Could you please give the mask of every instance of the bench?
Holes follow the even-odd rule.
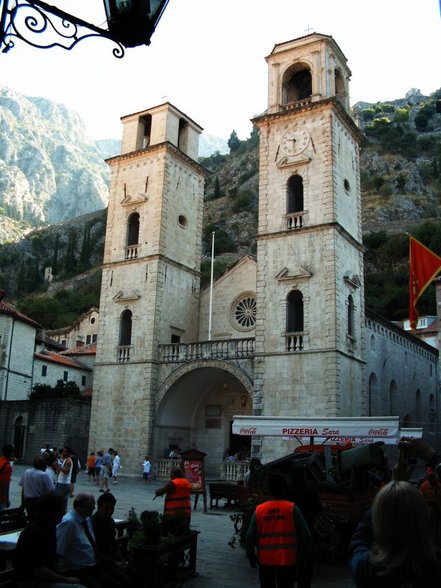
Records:
[[[217,482],[213,483],[209,483],[210,501],[210,509],[219,508],[218,503],[219,499],[227,499],[227,506],[237,503],[240,499],[243,486],[237,484],[221,482]],[[215,506],[212,505],[215,503]]]
[[[23,508],[13,508],[11,509],[7,509],[0,511],[0,534],[8,533],[20,530],[24,528],[28,523],[29,519],[25,512]]]

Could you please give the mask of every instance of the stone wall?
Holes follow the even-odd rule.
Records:
[[[20,462],[30,464],[34,456],[38,454],[41,446],[46,442],[53,446],[59,447],[65,445],[70,446],[84,466],[86,460],[89,430],[91,399],[71,399],[57,398],[55,399],[43,399],[36,401],[14,401],[0,402],[0,444],[11,443],[17,446],[22,442],[22,448],[17,447]]]

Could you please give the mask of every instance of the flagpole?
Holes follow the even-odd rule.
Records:
[[[213,291],[213,287],[214,265],[214,243],[215,233],[213,230],[212,235],[212,240],[211,263],[211,271],[210,288],[209,311],[209,316],[208,337],[208,341],[211,341],[212,327],[212,311]]]

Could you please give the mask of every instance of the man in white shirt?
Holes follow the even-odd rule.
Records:
[[[51,479],[46,472],[46,463],[43,456],[39,455],[34,458],[33,467],[29,469],[25,470],[18,484],[22,487],[22,504],[25,508],[29,516],[32,517],[36,510],[37,502],[40,497],[54,492],[54,486]]]

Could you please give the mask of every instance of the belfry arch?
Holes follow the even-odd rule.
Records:
[[[235,414],[252,414],[252,383],[248,375],[239,368],[226,362],[213,360],[197,362],[177,369],[165,380],[158,390],[153,433],[153,443],[155,454],[162,457],[166,455],[170,447],[177,446],[184,449],[193,448],[202,449],[207,453],[206,462],[206,470],[208,474],[218,475],[220,463],[227,448],[234,452],[239,450],[242,445],[250,446],[251,439],[234,437],[231,432],[231,422]]]

